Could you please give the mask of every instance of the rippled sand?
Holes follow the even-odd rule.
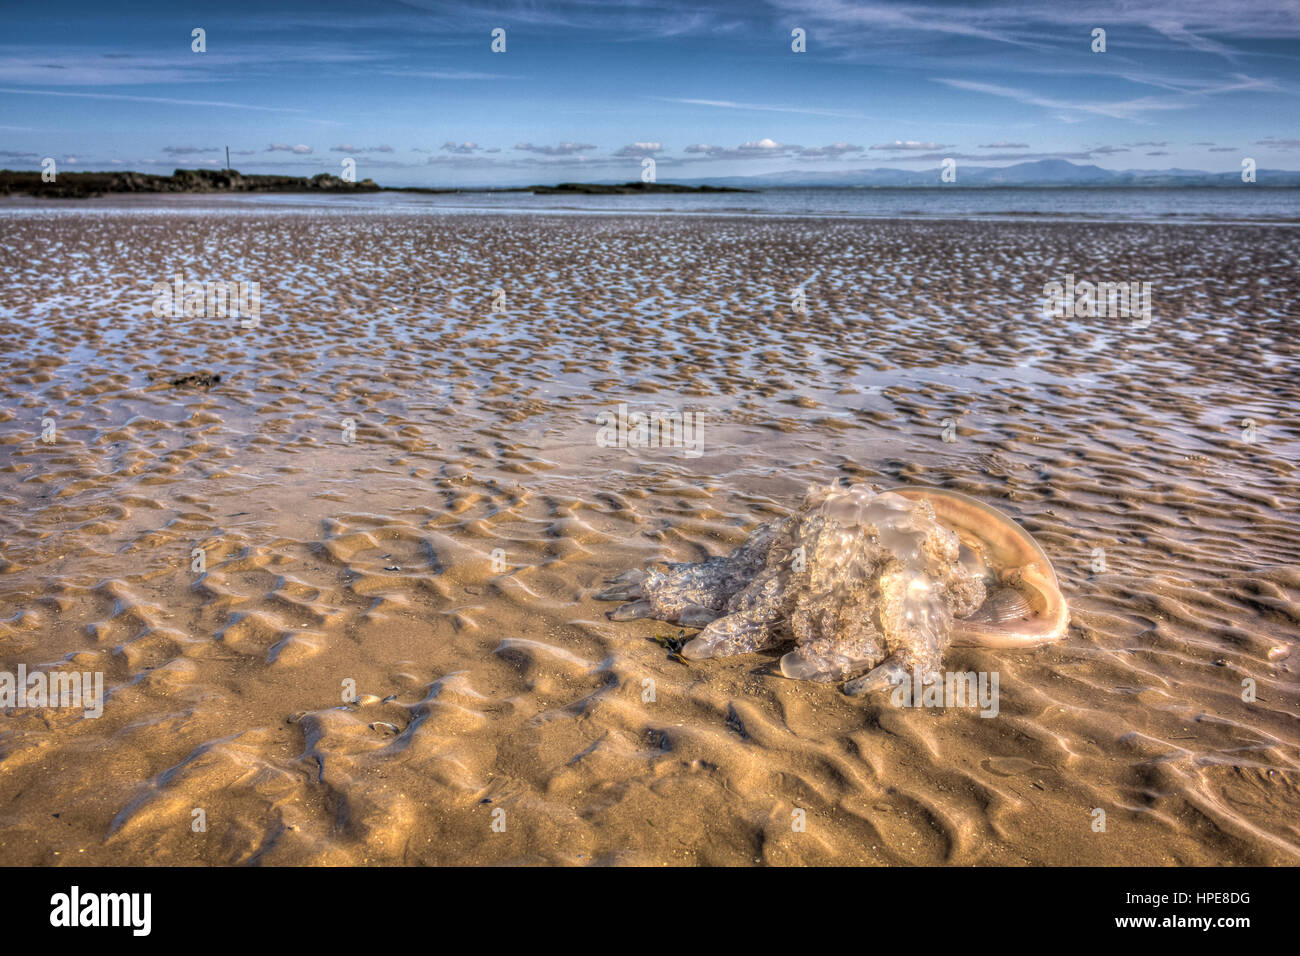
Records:
[[[936,223],[605,217],[495,217],[191,209],[173,201],[161,215],[105,204],[0,212],[0,668],[103,671],[109,698],[98,720],[65,708],[9,709],[0,723],[0,853],[6,863],[897,863],[1271,864],[1300,862],[1300,688],[1293,649],[1300,623],[1300,379],[1296,375],[1300,229],[1243,226]],[[950,650],[948,668],[999,673],[1000,711],[906,708],[779,676],[778,652],[684,665],[651,638],[676,632],[655,622],[611,623],[592,595],[606,577],[654,559],[694,560],[735,547],[755,525],[794,508],[810,482],[938,484],[989,501],[1024,524],[1053,558],[1074,617],[1068,640],[1033,652]],[[1151,282],[1155,315],[1148,329],[1118,318],[1043,319],[1041,287],[1065,276]],[[261,282],[261,327],[246,331],[235,318],[154,318],[152,286],[180,271],[189,279]],[[600,446],[596,415],[625,403],[631,411],[701,412],[703,454]],[[205,370],[222,377],[209,387],[168,381]],[[791,309],[791,288],[806,282],[807,314]],[[193,548],[206,550],[206,573],[191,570]],[[55,419],[56,441],[41,442],[43,418]]]

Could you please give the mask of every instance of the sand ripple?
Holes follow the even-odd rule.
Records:
[[[6,216],[0,312],[0,665],[104,672],[108,700],[98,720],[56,707],[8,711],[0,731],[0,830],[10,863],[1293,863],[1300,859],[1300,546],[1295,322],[1300,231],[1259,227],[436,216],[308,213],[144,216],[122,211]],[[796,504],[808,483],[836,480],[936,484],[990,501],[1022,522],[1052,556],[1074,613],[1069,640],[1034,652],[953,651],[950,668],[1000,673],[1000,715],[988,720],[972,709],[904,709],[781,678],[771,654],[683,666],[650,639],[666,625],[609,623],[590,594],[607,575],[658,558],[694,560],[739,544],[749,529]],[[1041,286],[1066,274],[1152,282],[1156,317],[1148,329],[1110,318],[1043,319]],[[232,318],[155,318],[149,288],[182,269],[188,278],[260,281],[262,326],[248,331]],[[634,410],[703,414],[703,454],[600,447],[595,415],[624,403]],[[203,370],[221,374],[210,387],[170,381]],[[790,290],[803,283],[808,312],[793,311]]]

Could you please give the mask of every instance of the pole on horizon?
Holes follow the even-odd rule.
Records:
[[[226,146],[226,157],[227,161],[226,170],[228,172],[230,171],[229,148],[230,147]]]

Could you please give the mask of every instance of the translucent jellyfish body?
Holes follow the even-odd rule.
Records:
[[[610,614],[613,620],[652,618],[703,629],[681,652],[696,660],[774,648],[793,640],[795,647],[781,658],[781,673],[792,678],[827,682],[854,678],[845,689],[855,694],[889,686],[914,669],[926,674],[940,670],[944,651],[951,642],[1003,647],[1026,646],[1061,639],[1068,625],[1068,612],[1047,556],[1024,530],[998,511],[964,495],[935,489],[904,488],[878,493],[864,487],[837,488],[812,488],[798,511],[786,519],[761,526],[735,551],[697,563],[663,563],[616,577],[597,598],[631,601]]]

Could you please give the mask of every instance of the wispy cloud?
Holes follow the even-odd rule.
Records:
[[[934,78],[936,82],[958,89],[1011,99],[1024,104],[1057,111],[1063,119],[1078,118],[1079,114],[1097,115],[1126,120],[1137,119],[1150,112],[1186,109],[1194,105],[1197,98],[1239,91],[1276,89],[1274,81],[1256,79],[1240,74],[1234,74],[1231,82],[1209,86],[1170,96],[1150,96],[1114,101],[1092,100],[1073,100],[1039,94],[1032,91],[990,83],[956,78]]]
[[[522,76],[507,74],[451,69],[434,69],[430,70],[385,70],[386,75],[427,79],[461,81],[522,79]]]
[[[350,144],[342,144],[338,146],[331,147],[329,151],[343,153],[357,154],[372,153],[394,153],[394,148],[388,145],[383,145],[372,147],[360,147]]]
[[[1023,10],[1019,17],[1000,16],[997,10],[943,6],[849,2],[842,0],[775,0],[775,4],[789,14],[801,16],[811,24],[828,27],[814,38],[814,42],[824,42],[842,46],[859,38],[853,34],[887,31],[914,34],[938,33],[956,37],[973,38],[1035,49],[1043,45],[1023,35],[1025,16]]]
[[[719,7],[703,7],[689,0],[657,0],[653,2],[604,3],[588,2],[556,2],[541,4],[527,0],[509,0],[491,4],[461,3],[451,4],[441,0],[396,0],[399,4],[426,13],[424,28],[448,31],[462,28],[467,18],[525,28],[530,32],[551,31],[599,33],[616,40],[663,39],[686,35],[716,35],[735,31],[750,18],[743,9],[733,13]]]
[[[514,149],[522,151],[531,152],[547,156],[570,156],[596,149],[595,145],[570,142],[563,142],[553,146],[543,146],[535,145],[529,142],[522,142],[515,145]]]
[[[863,153],[864,147],[843,142],[837,142],[826,146],[816,147],[807,147],[799,148],[797,155],[803,159],[839,159],[851,154]]]
[[[1153,20],[1150,24],[1152,28],[1169,38],[1198,51],[1218,55],[1231,60],[1236,58],[1238,52],[1217,41],[1208,38],[1189,29],[1180,22],[1164,18]]]
[[[1083,0],[1069,5],[1008,0],[997,4],[965,3],[860,2],[856,0],[770,0],[784,15],[800,19],[810,29],[810,42],[833,46],[838,49],[856,48],[866,56],[888,36],[911,37],[940,34],[957,40],[968,38],[1033,49],[1048,49],[1099,25],[1107,29],[1112,48],[1135,42],[1161,42],[1169,50],[1190,50],[1232,60],[1244,52],[1228,43],[1230,39],[1264,38],[1275,39],[1300,37],[1300,17],[1293,2],[1241,6],[1210,0],[1162,0],[1154,5],[1131,3],[1126,0]]]
[[[870,146],[869,149],[875,151],[894,151],[898,152],[915,151],[929,151],[947,148],[945,144],[934,142],[906,141],[894,141],[890,143],[879,144]]]
[[[811,107],[747,103],[725,100],[689,98],[656,98],[683,104],[737,110],[788,113],[818,116],[864,119],[869,118],[861,114],[843,110]]]
[[[654,155],[663,151],[662,142],[636,142],[625,146],[616,151],[613,156],[623,158],[641,158]]]
[[[95,93],[41,90],[14,88],[0,88],[0,93],[23,95],[84,98],[91,99],[157,103],[196,107],[228,108],[280,113],[304,113],[302,109],[263,106],[254,104],[209,100],[195,100],[110,93]]]
[[[10,50],[0,48],[0,83],[30,86],[130,86],[227,81],[233,72],[248,76],[283,68],[285,63],[318,65],[329,67],[352,63],[371,62],[383,58],[383,54],[358,49],[355,44],[301,43],[274,45],[243,39],[237,44],[227,44],[225,50],[198,55],[188,52],[188,37],[182,48],[185,52],[172,55],[129,53],[88,46],[69,49],[66,44],[48,51]]]
[[[799,147],[781,143],[767,137],[743,143],[735,148],[709,144],[692,144],[687,146],[684,151],[689,157],[696,158],[723,159],[751,159],[780,157],[799,149]]]

